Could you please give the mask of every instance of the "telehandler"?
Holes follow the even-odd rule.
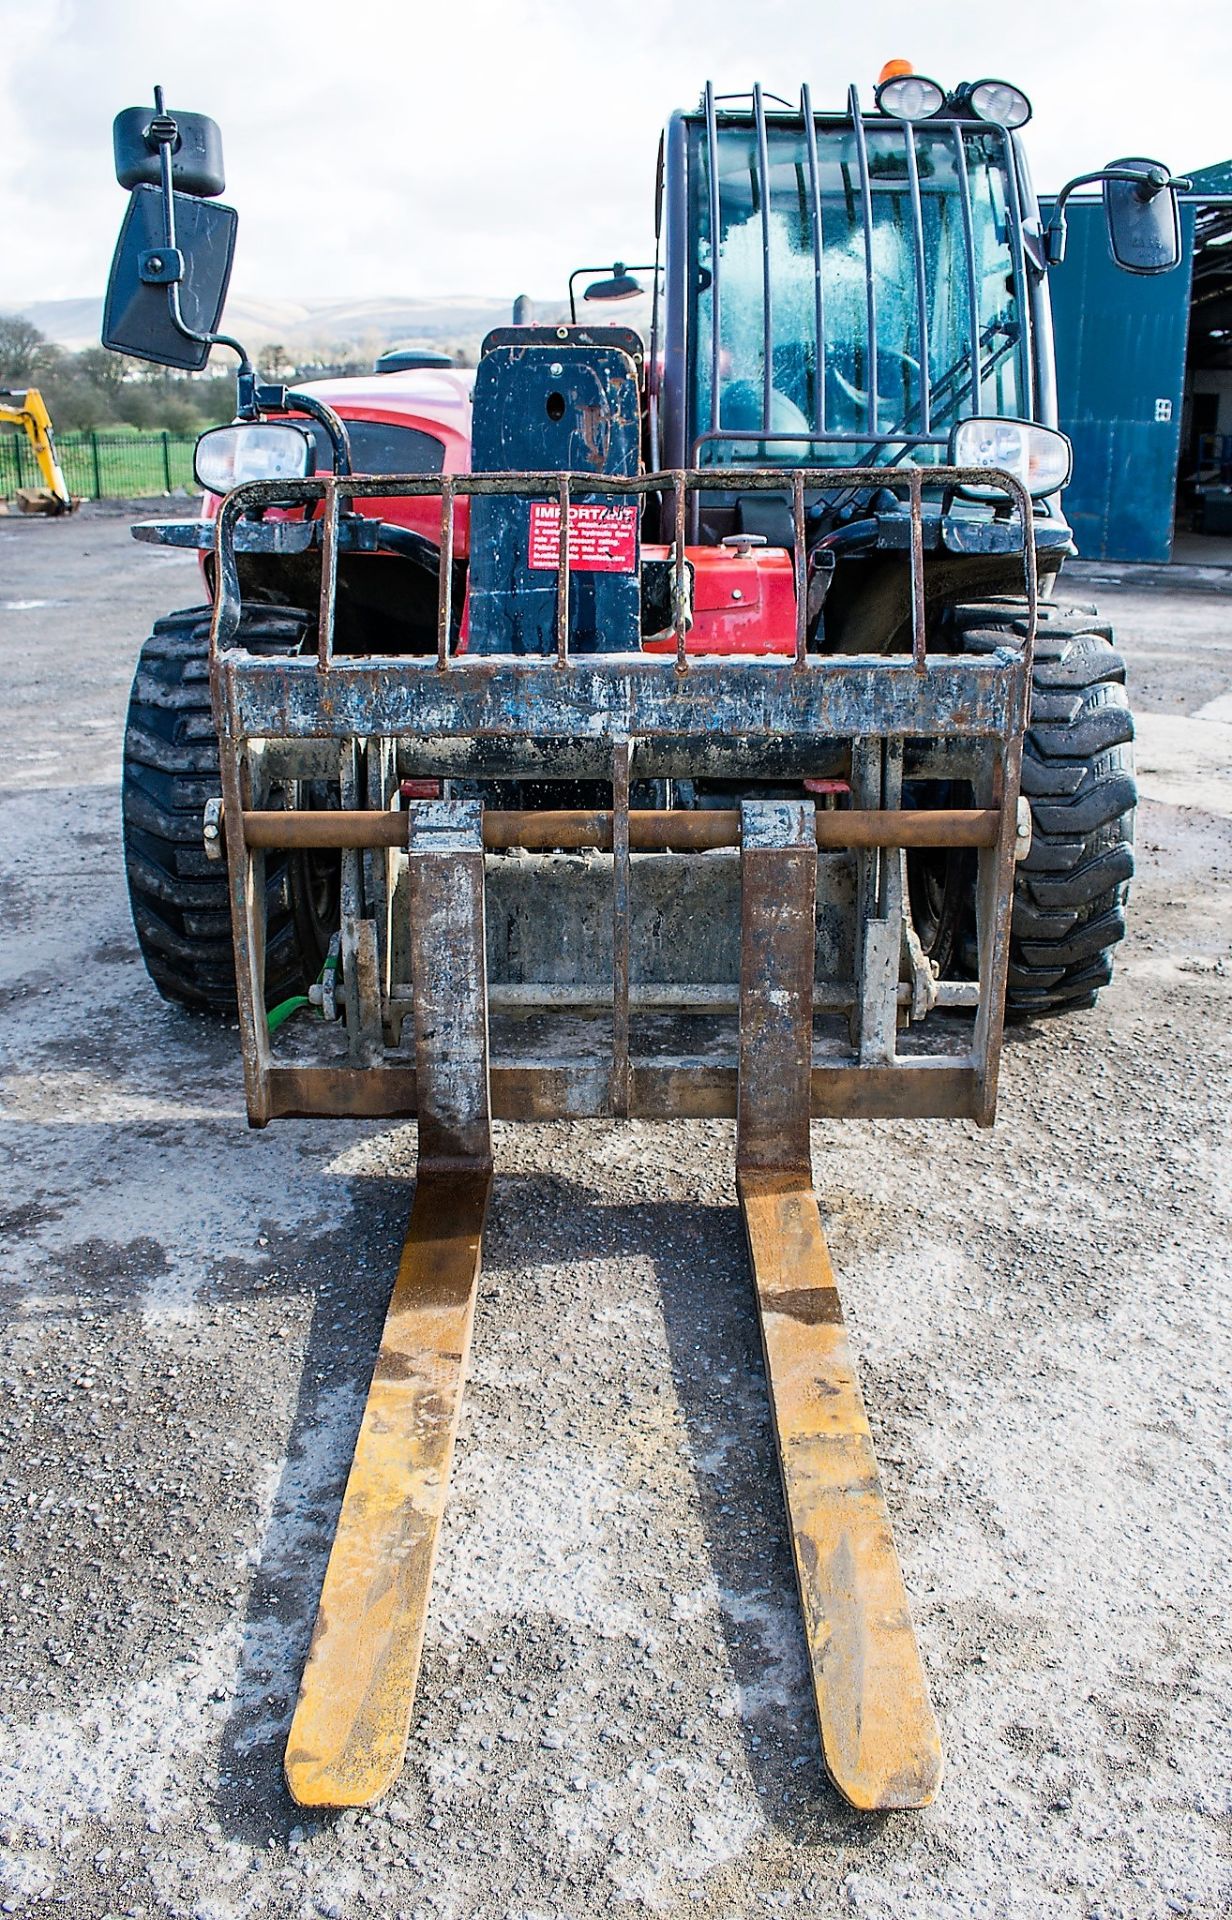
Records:
[[[201,518],[136,527],[136,537],[200,552],[205,601],[158,622],[137,666],[126,739],[123,801],[129,886],[140,946],[159,991],[188,1007],[238,1010],[248,1117],[416,1117],[420,1147],[409,1231],[349,1476],[284,1766],[303,1805],[364,1805],[391,1786],[404,1759],[473,1317],[492,1164],[491,1119],[735,1117],[736,1163],[826,1770],[857,1808],[922,1807],[939,1786],[940,1743],[812,1184],[809,1121],[818,1116],[994,1119],[1004,1016],[1086,1006],[1109,977],[1132,869],[1132,724],[1109,628],[1052,593],[1072,540],[1060,505],[1071,453],[1058,424],[1046,270],[1062,255],[1067,196],[1101,180],[1111,248],[1128,272],[1167,271],[1180,255],[1176,184],[1156,162],[1128,159],[1068,184],[1044,227],[1020,142],[1030,103],[997,79],[946,88],[891,62],[870,109],[815,111],[810,95],[715,94],[670,119],[659,153],[649,336],[591,314],[641,288],[621,262],[559,323],[518,316],[487,336],[476,372],[422,368],[288,389],[260,381],[239,343],[218,332],[235,238],[216,125],[204,116],[131,108],[115,122],[117,175],[131,195],[107,296],[104,343],[164,364],[199,368],[220,343],[239,354],[237,421],[200,439]]]

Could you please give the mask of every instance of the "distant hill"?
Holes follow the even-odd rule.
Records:
[[[377,352],[396,344],[430,344],[475,351],[487,329],[510,320],[513,298],[458,295],[416,299],[381,298],[351,301],[258,301],[236,296],[228,301],[224,322],[228,330],[254,349],[272,342],[283,345],[292,356],[303,361],[316,357],[331,359],[338,348],[364,348]],[[71,352],[98,343],[101,323],[101,298],[34,302],[17,309],[57,345]],[[543,301],[536,307],[542,319],[554,321],[564,314],[560,301]]]

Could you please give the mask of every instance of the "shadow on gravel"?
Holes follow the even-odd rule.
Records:
[[[688,1432],[700,1514],[720,1603],[722,1628],[749,1772],[766,1820],[794,1844],[857,1846],[880,1835],[888,1816],[861,1814],[846,1806],[826,1779],[812,1701],[807,1655],[779,1473],[752,1280],[738,1206],[727,1208],[671,1203],[636,1209],[646,1224],[645,1247],[654,1255],[676,1392]],[[697,1255],[704,1247],[707,1255],[703,1275]]]
[[[488,1255],[493,1267],[502,1255],[523,1267],[644,1256],[654,1269],[675,1394],[683,1420],[696,1493],[691,1503],[700,1520],[719,1607],[726,1662],[713,1671],[714,1709],[735,1714],[715,1727],[714,1747],[725,1745],[724,1725],[738,1735],[764,1818],[794,1844],[857,1847],[881,1834],[887,1816],[858,1814],[837,1797],[825,1776],[810,1687],[806,1650],[774,1442],[752,1281],[738,1206],[674,1200],[613,1204],[585,1185],[562,1174],[497,1175],[492,1222],[505,1245],[498,1250],[490,1230]],[[690,1627],[686,1616],[675,1627],[686,1663]],[[623,1416],[615,1404],[607,1412],[614,1432]],[[525,1227],[534,1218],[534,1254]]]
[[[613,1205],[566,1176],[498,1176],[493,1200],[517,1187],[509,1212],[520,1221],[534,1212],[537,1260],[552,1265],[578,1258],[579,1247],[599,1259],[641,1254],[652,1262],[661,1305],[675,1393],[685,1426],[702,1530],[718,1598],[727,1669],[714,1671],[714,1686],[729,1689],[750,1778],[766,1820],[794,1844],[857,1847],[877,1840],[890,1816],[862,1814],[848,1807],[829,1785],[821,1756],[768,1398],[753,1288],[738,1206],[671,1200]],[[677,1630],[685,1643],[691,1630],[683,1619]],[[517,1259],[530,1264],[524,1246]]]
[[[738,1209],[672,1201],[613,1205],[566,1176],[498,1174],[488,1238],[489,1264],[522,1268],[642,1254],[653,1266],[709,1563],[718,1596],[727,1667],[712,1674],[740,1741],[764,1818],[794,1844],[854,1847],[877,1840],[886,1820],[847,1809],[826,1781],[814,1716],[753,1298]],[[315,1298],[297,1403],[245,1616],[234,1704],[224,1732],[216,1813],[227,1838],[251,1845],[286,1842],[293,1828],[328,1825],[334,1816],[295,1808],[282,1781],[282,1753],[412,1197],[409,1180],[353,1181],[345,1228],[312,1243],[288,1288]],[[236,1270],[235,1286],[251,1287],[251,1272]],[[528,1216],[535,1222],[534,1248],[524,1235]],[[226,1300],[226,1277],[214,1297]]]
[[[298,1809],[285,1789],[282,1768],[283,1747],[311,1637],[319,1596],[409,1214],[414,1185],[410,1180],[364,1178],[344,1182],[337,1211],[344,1224],[334,1232],[305,1241],[293,1273],[261,1287],[262,1297],[277,1299],[278,1291],[313,1301],[312,1318],[303,1354],[298,1396],[287,1438],[285,1456],[249,1589],[231,1709],[221,1743],[215,1813],[228,1839],[259,1847],[286,1841],[294,1826],[329,1824],[335,1816]],[[214,1285],[212,1301],[220,1305],[253,1288],[252,1268],[234,1262]]]

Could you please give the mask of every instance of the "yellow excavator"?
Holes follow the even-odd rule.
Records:
[[[39,390],[11,391],[0,388],[0,425],[10,424],[24,431],[31,445],[38,468],[44,482],[42,487],[18,489],[15,498],[21,512],[57,515],[74,511],[79,503],[69,492],[56,455],[53,430],[46,405]]]

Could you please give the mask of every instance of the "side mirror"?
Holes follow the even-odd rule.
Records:
[[[233,258],[238,217],[232,208],[211,203],[225,186],[220,129],[212,119],[200,114],[173,115],[165,110],[162,87],[154,87],[154,107],[122,110],[112,125],[117,179],[131,194],[113,261],[106,297],[101,338],[104,347],[188,372],[204,369],[213,344],[229,344],[240,356],[242,374],[253,375],[240,343],[218,334]]]
[[[1103,202],[1110,246],[1115,264],[1129,272],[1148,276],[1168,271],[1177,266],[1181,257],[1181,233],[1177,192],[1168,169],[1159,163],[1138,157],[1110,162],[1103,179]]]
[[[615,262],[611,276],[593,282],[584,289],[583,298],[588,301],[610,303],[638,297],[644,293],[642,285],[626,268],[623,262]]]
[[[161,182],[160,131],[170,130],[172,186],[179,192],[197,197],[216,197],[226,189],[220,127],[207,115],[176,113],[173,120],[158,107],[133,107],[119,112],[112,125],[116,175],[121,186],[129,190],[140,185],[158,186]]]
[[[165,207],[161,191],[153,185],[139,184],[133,188],[113,260],[106,296],[101,339],[104,347],[173,368],[197,372],[206,366],[223,309],[233,260],[238,218],[231,207],[176,192],[173,196],[175,248],[166,247]]]
[[[613,302],[627,300],[643,294],[647,289],[633,276],[641,272],[658,273],[658,263],[643,263],[629,267],[618,261],[608,270],[600,266],[578,267],[570,274],[568,285],[571,323],[577,324],[576,282],[585,274],[601,273],[607,276],[587,285],[582,298],[591,302]]]

